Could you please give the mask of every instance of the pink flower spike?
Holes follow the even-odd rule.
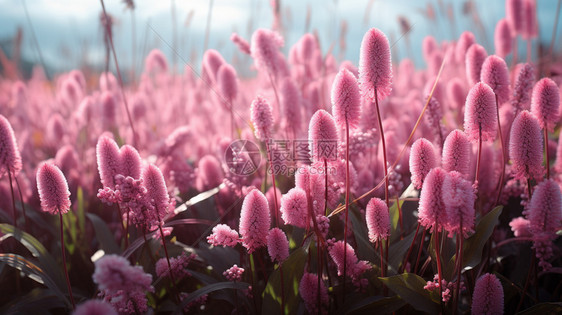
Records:
[[[378,102],[384,99],[391,93],[392,75],[392,66],[391,61],[390,48],[388,40],[384,33],[378,29],[372,27],[363,37],[360,50],[359,71],[359,85],[362,97],[371,102],[375,102],[375,88],[377,91]]]
[[[251,53],[250,49],[250,45],[246,40],[241,37],[236,33],[232,33],[230,40],[237,46],[240,51],[248,55],[252,54]]]
[[[147,73],[151,73],[155,72],[160,73],[166,73],[168,70],[168,63],[164,54],[158,49],[152,49],[148,55],[145,60],[145,70]]]
[[[292,78],[288,77],[282,80],[280,88],[280,104],[283,115],[283,121],[286,128],[288,128],[298,135],[301,127],[302,117],[301,95],[299,90]]]
[[[191,273],[187,271],[187,267],[192,260],[196,258],[196,254],[187,255],[184,251],[182,254],[176,257],[172,257],[169,259],[171,268],[174,278],[178,281],[186,277],[191,276]],[[165,257],[160,259],[156,262],[155,269],[156,273],[158,277],[169,277],[170,273],[170,269],[168,266],[167,260]]]
[[[424,138],[419,138],[421,139],[416,140],[412,146],[410,153],[409,165],[412,176],[411,177],[412,183],[418,190],[422,187],[424,180],[429,172],[439,164],[438,157],[433,146],[431,142]]]
[[[521,66],[516,78],[515,83],[511,104],[515,111],[517,113],[523,110],[529,110],[531,101],[531,94],[533,90],[533,86],[535,82],[535,71],[533,66],[529,63],[526,63]]]
[[[484,47],[478,44],[474,44],[467,50],[465,59],[466,67],[466,73],[469,85],[474,85],[480,81],[482,66],[488,55]]]
[[[225,246],[234,247],[238,242],[239,237],[238,232],[234,230],[225,224],[219,224],[212,228],[212,234],[207,237],[207,242],[214,246]]]
[[[447,137],[444,143],[442,158],[443,169],[449,172],[452,171],[456,171],[464,175],[465,178],[469,176],[472,147],[467,135],[462,131],[457,129],[452,131]]]
[[[490,315],[502,315],[504,311],[504,294],[502,284],[495,275],[486,273],[477,280],[474,289],[472,304],[472,309],[471,313],[474,315],[479,315],[483,314]]]
[[[463,178],[462,174],[452,170],[444,179],[442,191],[442,199],[448,201],[445,203],[446,211],[447,223],[445,227],[451,237],[455,233],[462,233],[463,237],[467,237],[468,233],[473,231],[474,221],[475,218],[474,207],[476,196],[471,182]]]
[[[560,91],[557,84],[551,78],[543,78],[535,84],[532,94],[531,103],[531,111],[538,120],[542,130],[548,125],[550,131],[559,120],[560,96]]]
[[[118,315],[117,311],[109,304],[102,300],[91,299],[85,302],[78,306],[72,315],[102,315],[100,314],[109,315]]]
[[[49,163],[43,163],[39,168],[36,175],[37,186],[41,203],[41,207],[43,211],[48,212],[52,214],[56,214],[60,213],[64,214],[69,211],[71,205],[70,198],[70,193],[65,176],[59,168],[53,164]]]
[[[230,281],[241,281],[242,277],[242,275],[246,269],[238,267],[235,263],[232,267],[223,272],[223,276],[224,276]]]
[[[300,282],[299,287],[299,293],[305,304],[307,310],[309,314],[318,314],[318,275],[305,272]],[[329,301],[328,291],[323,282],[324,281],[320,281],[320,288],[321,314],[327,314],[327,305]]]
[[[468,31],[464,31],[461,35],[455,46],[455,57],[458,63],[461,63],[465,61],[467,51],[471,46],[472,45],[476,43],[475,37],[473,33]]]
[[[358,261],[357,257],[354,250],[352,246],[347,243],[344,243],[344,241],[337,241],[329,248],[329,252],[330,256],[336,265],[337,267],[338,276],[342,276],[344,268],[344,251],[348,251],[345,256],[346,261],[346,272],[349,277],[353,279],[357,279],[363,272],[369,268],[368,264],[364,261]]]
[[[336,124],[343,129],[348,123],[350,129],[356,128],[359,124],[361,112],[361,102],[358,83],[357,85],[357,80],[353,74],[347,69],[341,69],[336,76],[333,82],[331,93],[332,106],[332,110]]]
[[[137,150],[133,147],[129,145],[124,145],[120,150],[119,155],[120,153],[120,160],[121,168],[119,174],[120,174],[126,177],[129,176],[135,179],[140,179],[141,173],[141,158]]]
[[[11,125],[7,119],[2,115],[0,115],[0,176],[4,174],[6,171],[10,171],[14,176],[17,175],[22,168],[22,163],[20,153],[18,149],[14,132]]]
[[[266,237],[267,241],[268,252],[270,256],[272,261],[276,261],[281,264],[288,258],[289,254],[289,243],[286,235],[281,229],[277,228],[272,228],[269,232]]]
[[[283,70],[284,65],[281,64],[286,61],[282,60],[282,56],[279,50],[284,44],[283,38],[277,32],[267,29],[258,29],[253,34],[251,38],[251,44],[250,51],[255,63],[257,69],[275,76]]]
[[[388,208],[385,201],[378,198],[372,198],[367,205],[366,212],[366,220],[368,229],[368,233],[370,242],[374,243],[381,240],[386,239],[390,236],[390,221],[389,217]]]
[[[271,137],[273,122],[273,117],[271,105],[269,103],[266,99],[258,95],[252,102],[251,105],[250,112],[251,120],[255,130],[254,130],[256,138],[262,141],[265,141]]]
[[[226,63],[226,62],[222,56],[219,52],[213,49],[208,49],[203,55],[202,66],[202,70],[203,80],[206,81],[211,80],[208,83],[216,84],[218,72],[221,66]]]
[[[500,19],[496,25],[495,30],[494,37],[495,51],[496,55],[500,56],[500,57],[504,58],[511,52],[512,48],[513,35],[507,19],[503,18],[505,19]]]
[[[538,36],[538,30],[536,6],[536,0],[523,0],[523,17],[524,15],[523,26],[524,26],[522,34],[522,39],[529,40]]]
[[[482,66],[481,77],[481,81],[489,85],[497,96],[498,100],[498,106],[501,106],[505,102],[509,101],[510,92],[509,71],[507,66],[504,60],[498,56],[492,55],[487,57]]]
[[[240,215],[239,231],[242,238],[242,245],[247,249],[250,254],[257,249],[266,245],[266,239],[265,237],[268,233],[270,226],[270,215],[269,206],[265,195],[255,188],[246,195],[246,196],[243,202]]]
[[[524,15],[523,0],[506,0],[505,6],[506,10],[506,18],[511,28],[513,37],[520,34],[524,31]]]
[[[96,153],[98,169],[101,181],[104,187],[114,188],[115,184],[115,175],[117,175],[121,169],[119,148],[116,142],[106,134],[99,137],[96,147]]]
[[[530,237],[533,235],[530,229],[530,221],[526,219],[523,217],[519,217],[512,219],[509,225],[515,237]]]
[[[313,161],[323,161],[323,159],[331,160],[335,156],[329,153],[335,153],[328,150],[322,150],[322,148],[329,147],[331,143],[337,146],[338,135],[335,122],[333,116],[324,110],[320,109],[312,116],[309,124],[308,139],[312,147],[311,150]]]
[[[305,190],[298,187],[290,189],[287,193],[282,196],[280,203],[281,207],[280,209],[283,221],[288,224],[303,228],[306,228],[307,224],[307,198]]]
[[[224,63],[226,64],[221,65],[218,71],[217,76],[217,83],[222,94],[226,99],[229,103],[236,99],[238,92],[238,80],[236,70],[231,65]],[[232,103],[227,106],[232,106]]]
[[[479,137],[479,129],[481,129],[483,141],[494,140],[497,132],[497,117],[494,92],[486,83],[480,82],[471,88],[467,96],[465,105],[464,124],[465,132],[471,141],[478,141]]]
[[[533,178],[538,180],[542,177],[544,170],[542,166],[543,158],[543,151],[542,134],[538,120],[528,111],[522,111],[515,119],[512,125],[510,134],[509,155],[513,163],[512,170],[516,179]]]
[[[427,175],[423,184],[419,201],[418,216],[419,223],[426,228],[430,229],[431,233],[441,231],[447,222],[446,205],[443,199],[443,184],[448,173],[441,168],[434,168]]]
[[[148,164],[142,171],[142,179],[146,188],[146,197],[149,204],[154,209],[150,209],[155,212],[157,220],[161,221],[164,217],[171,209],[170,199],[163,175],[159,168],[153,164]]]

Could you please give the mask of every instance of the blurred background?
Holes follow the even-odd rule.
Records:
[[[422,39],[430,34],[438,40],[456,40],[464,30],[472,31],[478,40],[489,52],[493,52],[493,35],[496,22],[505,16],[505,0],[348,0],[175,0],[105,0],[106,9],[111,18],[111,29],[118,58],[128,81],[142,71],[144,58],[152,48],[159,48],[165,53],[177,73],[183,72],[188,62],[198,72],[202,54],[206,48],[216,49],[231,63],[235,65],[241,76],[253,76],[251,57],[241,53],[229,39],[234,31],[248,41],[256,28],[275,28],[282,34],[285,40],[284,53],[306,32],[312,32],[318,37],[324,53],[331,52],[338,61],[350,60],[357,65],[360,44],[364,33],[371,27],[378,27],[387,34],[392,45],[394,62],[407,57],[413,59],[417,67],[425,67],[421,52]],[[15,64],[20,68],[23,76],[28,77],[34,64],[43,64],[49,77],[56,73],[78,68],[87,73],[99,73],[105,69],[106,51],[101,2],[94,0],[0,0],[0,70]],[[537,0],[537,19],[539,23],[539,37],[533,41],[534,50],[545,51],[550,43],[555,23],[558,0]],[[562,40],[558,40],[553,48],[558,56],[562,46]],[[525,52],[525,44],[519,40],[519,51]],[[561,34],[562,23],[558,23],[557,34]],[[109,70],[114,69],[111,61]]]

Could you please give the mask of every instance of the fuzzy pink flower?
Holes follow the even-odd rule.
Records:
[[[529,63],[524,63],[520,68],[516,78],[512,97],[511,104],[515,112],[517,113],[523,110],[529,110],[531,101],[531,94],[533,90],[533,86],[535,82],[535,71],[533,66]]]
[[[280,91],[280,105],[283,115],[283,119],[284,125],[295,133],[299,134],[298,133],[300,130],[302,119],[302,114],[301,97],[300,92],[292,78],[288,77],[281,82]]]
[[[359,84],[362,97],[369,101],[374,102],[376,97],[380,101],[387,97],[391,93],[392,75],[392,69],[389,42],[384,33],[378,29],[372,27],[363,37],[360,50],[359,69]],[[375,90],[378,92],[375,97]]]
[[[453,170],[445,178],[442,189],[442,198],[447,201],[445,204],[445,208],[447,220],[445,227],[451,237],[455,233],[462,233],[463,237],[467,237],[468,233],[473,231],[474,221],[475,217],[474,210],[474,204],[476,196],[471,182],[463,178],[462,174]]]
[[[419,201],[418,216],[419,223],[426,228],[430,229],[432,232],[441,231],[447,221],[446,205],[443,199],[443,184],[448,173],[441,168],[433,168],[427,175],[423,184]]]
[[[449,172],[452,171],[456,171],[462,174],[466,177],[469,175],[470,167],[471,153],[472,149],[471,144],[466,134],[462,131],[457,129],[452,131],[445,140],[443,149],[442,158],[443,169]]]
[[[466,61],[465,59],[466,67],[466,73],[469,84],[472,86],[481,81],[480,77],[481,75],[482,66],[488,55],[484,47],[478,44],[472,44],[466,53]]]
[[[230,281],[241,281],[242,275],[246,269],[238,267],[235,263],[232,267],[223,272],[223,276],[224,276]]]
[[[317,314],[319,310],[318,309],[318,275],[305,272],[299,284],[299,293],[305,304],[305,306],[309,314]],[[323,282],[324,281],[320,281],[320,292],[321,310],[321,314],[327,314],[328,302],[329,302],[328,291]]]
[[[349,277],[353,279],[356,279],[362,275],[364,271],[370,268],[366,261],[359,261],[352,246],[346,243],[344,246],[344,241],[337,241],[329,248],[329,252],[330,256],[336,265],[337,269],[338,276],[342,276],[344,271],[344,251],[347,251],[346,256],[346,272]]]
[[[489,85],[497,96],[498,102],[498,106],[509,100],[510,90],[509,71],[504,59],[499,57],[500,56],[492,55],[487,57],[482,66],[481,75],[480,80],[485,83]]]
[[[170,210],[172,206],[164,178],[162,173],[158,167],[153,164],[148,164],[142,171],[141,177],[146,188],[146,196],[148,207],[148,211],[155,214],[158,221],[152,223],[158,224]]]
[[[536,0],[523,0],[523,30],[521,34],[523,39],[529,40],[538,36],[537,12],[536,11]]]
[[[102,120],[105,129],[113,128],[116,126],[117,106],[117,102],[113,92],[109,91],[102,92],[100,99],[101,104]]]
[[[185,252],[180,255],[176,257],[172,257],[169,259],[172,272],[175,280],[179,281],[186,277],[191,276],[191,273],[186,270],[190,262],[195,259],[196,255],[192,254],[188,255]],[[156,262],[155,269],[157,277],[168,277],[170,273],[170,269],[168,266],[167,260],[165,257],[160,259]]]
[[[94,299],[93,300],[89,300],[76,307],[76,310],[71,314],[74,315],[118,315],[117,311],[109,304],[102,300],[98,300]]]
[[[455,57],[458,63],[461,63],[465,61],[467,51],[471,46],[472,45],[476,43],[475,37],[473,33],[468,31],[464,31],[460,36],[455,46]]]
[[[63,173],[69,174],[73,171],[77,171],[79,167],[78,156],[74,146],[68,144],[60,148],[57,152],[55,158],[55,164],[60,168]]]
[[[114,188],[115,184],[115,175],[117,175],[121,169],[119,148],[116,142],[106,134],[99,137],[96,147],[96,153],[98,169],[101,181],[104,187]]]
[[[270,256],[272,261],[277,261],[278,263],[282,263],[288,258],[289,254],[289,243],[286,235],[281,229],[277,228],[272,228],[266,236],[268,252]]]
[[[333,82],[331,93],[332,106],[332,110],[336,124],[343,129],[348,123],[350,129],[356,128],[359,124],[361,112],[361,99],[357,82],[357,80],[353,74],[347,69],[341,69],[336,76]]]
[[[502,315],[504,311],[504,295],[503,288],[500,281],[492,274],[486,273],[477,280],[474,289],[472,304],[472,309],[471,313],[474,315]]]
[[[523,111],[518,114],[513,123],[510,134],[509,155],[513,163],[512,168],[515,178],[520,179],[529,178],[540,179],[545,171],[542,166],[543,158],[543,151],[542,134],[538,120],[528,111]]]
[[[460,78],[457,77],[452,79],[447,83],[446,92],[448,98],[451,105],[450,107],[460,112],[461,112],[464,105],[465,100],[466,96],[466,91],[462,81]]]
[[[268,29],[258,29],[252,34],[250,51],[255,63],[257,69],[275,76],[282,73],[285,61],[282,58],[279,48],[284,45],[284,41],[280,34]]]
[[[262,141],[268,140],[271,136],[273,123],[273,117],[271,105],[269,103],[266,99],[258,95],[252,102],[251,105],[250,112],[251,120],[255,130],[254,130],[256,138]]]
[[[413,185],[418,189],[422,187],[424,180],[429,172],[439,164],[438,157],[433,146],[431,142],[424,138],[420,138],[414,142],[410,151],[409,165],[411,174],[411,180]]]
[[[43,163],[39,168],[36,175],[37,186],[41,203],[41,207],[43,211],[48,212],[52,214],[56,214],[60,213],[64,214],[69,211],[71,205],[70,198],[70,193],[65,176],[59,168],[53,164],[49,163]]]
[[[495,49],[496,55],[501,56],[499,57],[505,58],[510,52],[511,54],[513,37],[510,26],[508,21],[504,18],[505,19],[500,19],[496,25],[495,29],[494,38]]]
[[[222,65],[226,63],[226,62],[222,56],[219,52],[213,49],[209,49],[203,54],[202,67],[202,73],[204,81],[210,81],[209,83],[215,84],[217,81],[217,75],[219,70]]]
[[[190,127],[186,125],[175,128],[167,137],[164,142],[164,147],[162,150],[162,155],[168,155],[175,151],[175,150],[188,143],[188,141],[193,139],[193,133]]]
[[[436,40],[433,36],[429,35],[425,36],[422,42],[422,53],[425,61],[428,62],[434,51],[438,50],[438,45]]]
[[[220,91],[227,101],[232,102],[237,97],[238,91],[238,80],[236,70],[231,65],[225,63],[225,64],[221,65],[218,71],[217,76],[217,83],[219,87]],[[228,105],[232,107],[232,104]]]
[[[307,227],[307,198],[305,190],[298,187],[290,189],[287,193],[282,196],[280,203],[281,207],[280,209],[283,221],[288,224],[303,228]]]
[[[383,239],[387,239],[390,235],[390,221],[389,217],[388,208],[385,202],[378,198],[372,198],[367,205],[366,210],[366,219],[368,230],[369,240],[374,243]]]
[[[471,88],[467,96],[465,105],[464,124],[465,132],[471,141],[478,141],[479,137],[479,132],[481,129],[482,139],[483,141],[494,140],[497,132],[497,117],[494,91],[486,83],[480,82]]]
[[[238,242],[239,237],[238,232],[234,230],[225,224],[219,224],[212,228],[212,234],[207,237],[208,243],[214,246],[225,246],[234,247]]]
[[[506,0],[505,6],[506,10],[506,18],[511,28],[514,38],[517,34],[521,34],[524,30],[524,15],[523,0]]]
[[[536,255],[539,260],[539,264],[544,270],[548,270],[551,266],[548,261],[553,255],[552,242],[557,236],[557,232],[560,227],[562,220],[562,196],[559,185],[553,179],[545,180],[536,186],[531,199],[529,207],[525,214],[530,224],[530,229],[533,234],[534,239],[534,243],[533,247],[536,251]]]
[[[216,187],[220,185],[223,181],[224,176],[222,167],[219,161],[215,156],[211,155],[206,155],[200,159],[198,165],[197,177],[196,182],[196,186],[199,191],[205,191]]]
[[[513,233],[515,237],[530,237],[533,235],[530,229],[530,221],[526,219],[523,217],[518,217],[513,219],[512,219],[509,224]]]
[[[551,131],[559,119],[560,97],[560,91],[557,84],[551,78],[543,78],[536,83],[533,89],[531,101],[531,111],[538,120],[541,128],[544,129],[547,125]]]
[[[119,150],[120,160],[120,169],[119,174],[120,174],[126,177],[129,176],[135,179],[139,179],[141,175],[141,158],[137,150],[133,147],[129,145],[125,145]]]
[[[168,70],[168,63],[163,53],[158,49],[152,49],[148,55],[145,60],[145,71],[148,73],[157,72],[162,73],[166,73]]]
[[[237,46],[240,51],[248,55],[252,54],[251,53],[250,49],[250,45],[246,40],[241,37],[236,33],[232,33],[230,40]]]
[[[266,239],[265,237],[268,233],[270,225],[270,214],[268,202],[264,194],[257,189],[253,189],[246,196],[243,202],[240,215],[239,231],[242,238],[242,245],[251,253],[255,250],[266,245]]]
[[[2,115],[0,115],[0,176],[4,174],[7,171],[11,172],[14,176],[18,174],[22,167],[21,157],[18,149],[14,132],[8,120]]]
[[[312,157],[314,161],[332,160],[336,157],[336,153],[338,136],[335,122],[333,116],[324,110],[320,109],[312,117],[309,124],[308,136],[308,140],[311,141],[311,146]],[[331,151],[327,149],[332,145],[333,150]]]

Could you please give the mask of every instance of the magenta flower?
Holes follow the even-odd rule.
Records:
[[[70,198],[70,193],[65,176],[59,168],[53,164],[49,163],[43,163],[39,168],[36,175],[37,186],[41,203],[41,207],[43,211],[53,214],[66,213],[69,211],[71,205]]]
[[[510,134],[509,155],[513,163],[512,168],[516,179],[529,178],[540,179],[545,171],[542,166],[543,158],[543,151],[542,134],[538,120],[528,111],[523,111],[518,114],[513,123]]]
[[[217,77],[217,83],[219,87],[220,91],[227,101],[232,102],[237,97],[238,91],[238,80],[236,70],[231,65],[225,63],[225,64],[221,65],[218,70]],[[232,107],[232,104],[228,105]]]
[[[332,111],[336,124],[343,129],[348,124],[350,129],[356,128],[359,124],[361,112],[361,100],[358,83],[356,78],[348,69],[341,69],[336,76],[333,82],[331,93]]]
[[[119,174],[121,169],[120,156],[119,148],[116,142],[106,134],[104,134],[99,137],[96,147],[96,153],[98,169],[101,181],[104,187],[114,188],[115,184],[115,175]]]
[[[137,150],[133,147],[129,145],[125,145],[119,150],[120,162],[120,166],[119,174],[120,174],[126,177],[129,176],[135,179],[139,179],[141,175],[141,167],[142,165],[141,158]]]
[[[330,256],[336,265],[337,269],[338,276],[342,276],[344,271],[344,251],[348,251],[345,256],[346,261],[346,275],[353,279],[356,279],[362,275],[364,271],[370,268],[366,261],[359,261],[352,246],[346,243],[344,246],[344,241],[337,241],[329,248],[329,252]]]
[[[145,71],[148,73],[166,73],[168,70],[168,63],[164,54],[158,49],[152,49],[148,55],[145,59]]]
[[[309,125],[308,136],[308,140],[311,141],[312,149],[311,147],[313,161],[331,160],[335,158],[336,151],[325,150],[331,146],[335,149],[337,148],[337,144],[338,136],[335,122],[333,116],[324,110],[320,109],[312,116]]]
[[[202,66],[202,70],[203,80],[206,81],[210,80],[208,83],[216,84],[218,72],[221,66],[227,63],[219,52],[213,49],[209,49],[203,54]]]
[[[281,208],[280,209],[283,221],[288,224],[303,228],[307,227],[307,198],[306,191],[298,187],[290,189],[287,193],[282,196],[280,203]]]
[[[318,275],[305,272],[302,277],[299,286],[299,293],[305,304],[305,306],[309,314],[317,314],[319,310],[318,309]],[[324,281],[320,281],[320,288],[321,314],[327,314],[327,310],[329,299],[328,295],[328,291],[323,282]]]
[[[219,186],[223,181],[224,176],[222,167],[219,161],[215,156],[211,155],[206,155],[199,160],[197,173],[196,186],[199,191],[205,191]]]
[[[469,84],[472,86],[481,81],[481,74],[482,66],[488,55],[484,47],[478,44],[472,44],[466,53],[466,61],[465,59],[466,67],[466,74]]]
[[[462,174],[452,170],[444,179],[442,189],[442,197],[445,201],[445,208],[447,221],[444,227],[449,233],[450,236],[455,233],[462,233],[463,237],[467,237],[468,233],[473,231],[475,215],[474,210],[474,204],[476,196],[471,182],[463,178]]]
[[[269,206],[265,195],[255,188],[246,195],[246,196],[243,202],[240,215],[240,220],[239,231],[242,238],[242,245],[251,253],[257,249],[266,245],[266,236],[268,233],[270,226],[270,217]]]
[[[4,174],[7,171],[11,172],[14,176],[18,174],[22,167],[21,157],[18,149],[14,132],[8,120],[2,115],[0,115],[0,176]]]
[[[500,56],[500,57],[504,58],[511,52],[512,48],[513,35],[508,21],[504,18],[505,19],[500,19],[496,25],[495,29],[494,38],[495,49],[496,55]]]
[[[516,113],[517,113],[523,110],[529,110],[531,101],[531,94],[533,90],[533,86],[535,82],[535,71],[533,66],[529,63],[524,63],[519,69],[515,82],[511,104]]]
[[[255,130],[254,130],[256,138],[262,141],[268,140],[271,136],[273,124],[273,117],[271,105],[269,103],[266,99],[258,95],[252,102],[251,105],[250,112],[251,120]]]
[[[441,168],[433,168],[427,175],[423,184],[419,201],[418,218],[420,224],[432,232],[440,232],[447,222],[447,218],[446,205],[443,199],[443,186],[448,173]]]
[[[464,119],[464,128],[467,135],[471,141],[478,141],[479,137],[479,132],[481,131],[483,141],[494,140],[497,132],[497,118],[494,92],[486,83],[480,82],[471,88],[466,99]]]
[[[509,70],[504,60],[500,56],[492,55],[487,57],[482,65],[481,75],[480,80],[490,86],[496,95],[498,100],[498,106],[509,100],[510,92]]]
[[[250,49],[250,45],[246,40],[241,37],[236,33],[232,33],[230,40],[237,46],[240,51],[248,55],[252,54],[251,53]]]
[[[523,30],[521,34],[523,39],[529,40],[538,36],[537,14],[536,9],[536,0],[523,0],[523,18],[524,16],[523,25]]]
[[[455,46],[455,57],[458,63],[461,63],[465,61],[467,51],[472,45],[476,43],[475,37],[473,33],[468,31],[464,31],[460,36]]]
[[[288,258],[289,254],[289,242],[286,235],[281,229],[277,228],[272,228],[266,236],[268,252],[270,256],[272,261],[276,261],[281,264]]]
[[[223,276],[224,276],[230,281],[241,281],[242,275],[244,272],[245,271],[244,268],[239,268],[235,263],[232,267],[223,272]]]
[[[383,32],[375,28],[371,28],[363,37],[360,50],[359,69],[359,85],[362,97],[371,102],[375,102],[375,88],[377,92],[376,98],[380,101],[387,97],[391,93],[392,75],[392,70],[389,41]]]
[[[386,202],[378,198],[372,198],[367,205],[366,212],[366,221],[367,223],[369,240],[374,243],[383,239],[387,239],[390,235],[390,220],[389,216],[388,209]]]
[[[513,219],[512,219],[509,224],[513,233],[515,237],[530,237],[533,235],[530,229],[530,221],[526,219],[523,217],[518,217]]]
[[[410,168],[412,184],[413,184],[415,188],[420,189],[421,188],[426,177],[430,170],[438,166],[439,162],[438,157],[433,146],[431,142],[424,138],[420,138],[414,142],[410,151],[409,166]]]
[[[117,311],[109,304],[101,300],[92,299],[85,302],[78,306],[72,314],[73,315],[118,315]]]
[[[476,315],[484,314],[489,315],[502,315],[504,311],[504,295],[503,288],[500,281],[492,274],[486,273],[477,280],[474,289],[471,314]]]
[[[212,234],[207,237],[208,243],[214,246],[225,246],[234,247],[238,242],[239,236],[237,232],[225,224],[219,224],[213,227]]]
[[[275,76],[285,71],[284,66],[285,61],[279,49],[284,45],[284,39],[277,33],[268,29],[258,29],[253,34],[251,38],[251,44],[250,51],[255,63],[257,69]]]
[[[283,120],[285,127],[293,131],[297,135],[300,130],[302,122],[302,113],[301,98],[300,91],[293,80],[289,76],[281,81],[280,92],[280,105],[283,115]]]
[[[158,167],[153,164],[149,164],[142,170],[142,179],[146,188],[146,197],[148,212],[154,215],[153,220],[151,220],[152,224],[156,224],[160,223],[167,213],[171,210],[172,206],[164,178],[162,173]]]
[[[457,129],[452,131],[445,140],[443,149],[442,158],[443,169],[449,172],[452,171],[456,171],[462,174],[465,178],[469,176],[472,149],[471,144],[466,134],[460,130]]]
[[[505,6],[506,8],[506,18],[511,28],[513,36],[520,34],[524,31],[524,23],[523,0],[506,0]]]
[[[538,120],[541,128],[544,129],[548,126],[551,131],[559,119],[560,97],[560,92],[557,84],[551,78],[543,78],[536,83],[533,89],[531,101],[531,111]]]
[[[176,257],[172,257],[169,259],[172,272],[175,280],[178,281],[186,277],[191,276],[191,273],[186,270],[190,262],[195,259],[196,255],[194,254],[187,255],[184,251],[182,254]],[[168,266],[166,258],[165,257],[160,259],[156,263],[155,270],[158,277],[169,277],[170,273],[170,269]]]

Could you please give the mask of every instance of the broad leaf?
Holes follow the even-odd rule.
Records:
[[[498,219],[502,211],[503,206],[498,206],[485,215],[479,222],[476,227],[474,234],[465,240],[463,248],[463,269],[466,270],[472,269],[480,263],[483,249],[486,243],[492,234],[495,227],[499,221]]]
[[[392,313],[398,310],[406,304],[399,296],[388,297],[375,296],[369,297],[357,303],[350,308],[341,313],[345,314],[387,314]]]
[[[91,213],[86,214],[92,224],[94,228],[97,239],[100,245],[100,249],[101,249],[107,254],[118,254],[120,251],[119,247],[115,241],[114,236],[105,222],[100,218],[96,215]]]
[[[429,291],[425,290],[424,287],[427,283],[424,279],[415,274],[407,273],[384,278],[379,278],[383,283],[407,303],[417,310],[432,314],[436,314],[440,311],[439,304],[434,301]]]
[[[220,290],[229,289],[240,290],[244,290],[248,289],[250,285],[246,283],[240,282],[221,282],[207,285],[189,294],[186,298],[182,300],[180,305],[176,308],[173,314],[182,314],[182,310],[190,303],[194,301],[198,298],[204,295]]]

